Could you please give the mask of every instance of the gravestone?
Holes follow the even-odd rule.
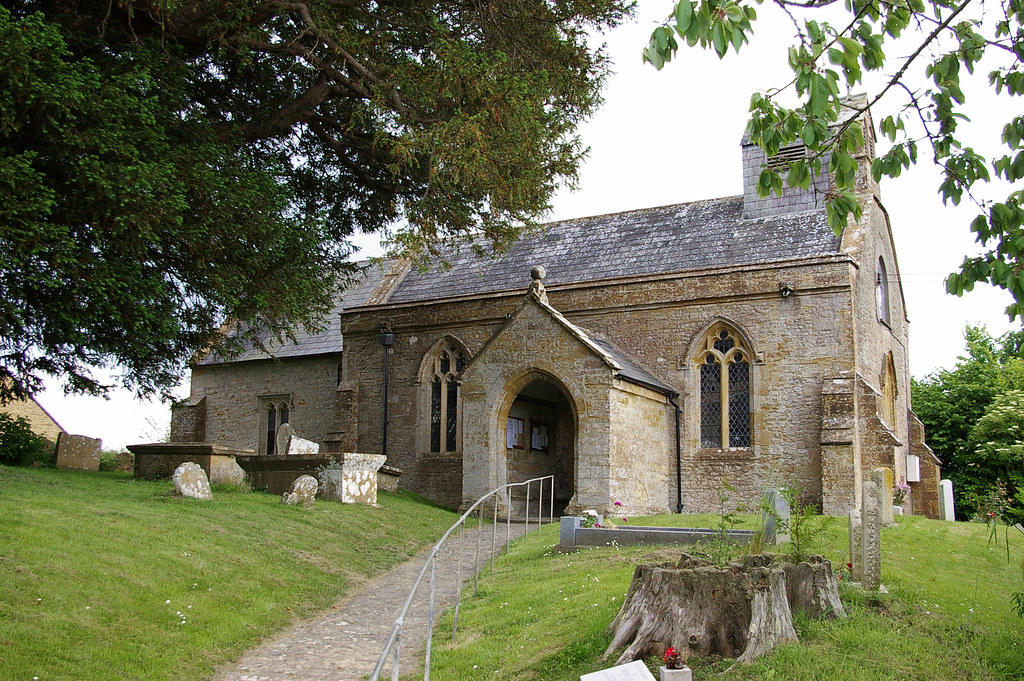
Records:
[[[940,517],[944,520],[952,522],[955,521],[955,515],[953,493],[953,485],[951,480],[947,479],[940,480]]]
[[[348,503],[356,503],[375,504],[377,500],[377,472],[387,459],[382,455],[358,453],[339,453],[332,456],[329,465],[317,469],[320,487],[319,498]]]
[[[654,677],[648,669],[642,660],[636,660],[625,664],[616,666],[606,669],[580,676],[580,681],[655,681]]]
[[[310,475],[302,475],[294,481],[289,492],[285,492],[282,496],[281,503],[288,505],[299,505],[306,507],[312,506],[318,491],[319,485],[317,479]]]
[[[782,544],[789,541],[789,534],[786,530],[789,526],[791,510],[789,503],[779,489],[769,489],[762,496],[762,511],[761,518],[763,530],[763,540],[765,544]]]
[[[881,561],[881,513],[878,484],[873,480],[868,480],[863,482],[862,507],[861,574],[861,581],[864,588],[868,590],[877,590],[881,583],[880,579]]]
[[[172,479],[176,494],[185,497],[206,500],[212,499],[209,481],[203,468],[194,462],[187,462],[182,464],[173,472]]]
[[[276,438],[276,455],[315,455],[319,454],[319,444],[302,438],[297,435],[293,427],[286,422],[279,427]]]
[[[880,467],[873,470],[872,476],[879,488],[878,492],[880,519],[882,526],[887,527],[895,525],[893,505],[893,472],[888,468]]]
[[[862,519],[860,511],[856,509],[852,509],[849,514],[849,532],[848,530],[851,569],[851,580],[854,582],[862,582],[862,535],[863,531],[862,524]]]
[[[276,448],[275,453],[278,455],[284,455],[288,454],[291,441],[295,433],[293,427],[288,423],[284,423],[279,426],[277,431],[275,440]]]
[[[95,471],[99,470],[101,447],[102,441],[98,438],[92,438],[81,435],[71,435],[63,432],[58,435],[56,461],[58,468],[64,470],[90,470]]]

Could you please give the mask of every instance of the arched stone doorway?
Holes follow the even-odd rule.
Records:
[[[506,480],[510,483],[519,482],[553,474],[555,482],[554,515],[560,515],[571,500],[575,491],[575,459],[577,436],[576,414],[567,391],[558,380],[544,374],[532,374],[515,383],[523,387],[510,386],[504,417],[498,422],[504,425]],[[527,486],[513,488],[511,503],[512,517],[526,516]],[[530,491],[530,516],[535,517],[540,509],[546,514],[550,507],[549,487],[544,488],[544,509],[539,508],[538,488],[535,484]]]

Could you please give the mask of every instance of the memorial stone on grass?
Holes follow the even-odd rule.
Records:
[[[861,580],[864,588],[870,590],[877,590],[881,583],[880,579],[881,563],[881,513],[878,484],[873,480],[866,480],[863,484],[862,504],[863,506],[862,523],[861,558]]]
[[[187,462],[182,464],[173,472],[172,479],[176,494],[185,497],[206,500],[212,499],[209,481],[203,468],[194,462]]]
[[[316,478],[310,475],[302,475],[294,481],[289,492],[285,492],[282,496],[281,503],[288,505],[299,505],[305,507],[312,506],[318,491],[319,484]]]

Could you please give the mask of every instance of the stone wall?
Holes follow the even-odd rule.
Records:
[[[715,510],[722,477],[737,488],[730,504],[755,504],[766,483],[792,480],[800,484],[808,502],[821,503],[821,387],[825,377],[855,368],[850,276],[855,266],[847,257],[837,257],[640,279],[548,288],[550,304],[572,322],[609,340],[646,370],[680,392],[682,408],[683,505],[687,511]],[[357,309],[344,314],[342,323],[346,341],[346,374],[358,396],[357,451],[380,451],[380,419],[383,352],[375,338],[380,321],[391,321],[398,336],[391,357],[390,417],[392,425],[388,450],[393,464],[413,474],[402,478],[403,485],[434,498],[422,466],[415,466],[427,449],[428,394],[422,371],[430,351],[447,338],[455,338],[473,357],[522,302],[530,273],[524,268],[524,290],[474,299]],[[740,450],[702,450],[699,446],[698,371],[691,371],[693,350],[711,325],[724,320],[748,339],[754,354],[752,409],[754,440],[752,448]],[[610,503],[610,482],[589,478],[581,468],[575,476],[591,481],[587,494],[595,506]],[[664,438],[674,459],[674,421],[670,406],[665,407]],[[785,298],[779,293],[779,282],[790,282],[794,293]],[[674,498],[674,471],[663,498]],[[526,340],[521,351],[529,354],[537,345]],[[474,437],[462,422],[463,440]],[[589,413],[597,413],[600,404],[586,404]],[[569,389],[574,400],[586,393]],[[565,368],[574,373],[571,361]]]
[[[285,395],[291,399],[289,421],[299,436],[322,444],[327,434],[334,431],[334,407],[340,355],[326,355],[317,357],[283,359],[279,361],[263,360],[208,366],[198,366],[193,369],[189,403],[198,405],[205,397],[205,440],[225,446],[252,450],[260,454],[265,431],[260,397]],[[194,436],[195,429],[183,428],[183,420],[179,418],[177,431],[172,426],[172,441]]]
[[[54,420],[46,410],[33,399],[29,398],[22,400],[14,400],[0,407],[0,411],[8,413],[12,419],[23,418],[28,422],[32,432],[46,439],[49,444],[50,452],[54,452],[59,435],[64,432],[63,428]]]
[[[629,513],[638,514],[668,513],[675,509],[675,410],[665,395],[618,379],[611,392],[610,413],[611,436],[609,458],[610,483],[608,500],[599,505],[607,514],[615,514],[614,502],[620,501]]]

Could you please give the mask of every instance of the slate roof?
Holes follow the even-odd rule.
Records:
[[[591,336],[591,340],[606,352],[618,363],[621,368],[615,376],[632,383],[646,386],[665,394],[677,395],[678,391],[652,375],[637,364],[626,354],[605,340]]]
[[[388,303],[405,303],[526,289],[530,282],[529,270],[536,265],[543,265],[548,272],[544,282],[547,287],[612,278],[662,274],[784,260],[839,253],[840,240],[827,225],[824,211],[797,213],[747,220],[742,219],[743,197],[729,197],[550,223],[543,232],[519,240],[499,259],[478,258],[468,247],[446,255],[451,268],[409,272],[389,298]]]
[[[367,304],[369,298],[383,281],[385,273],[383,266],[365,264],[362,272],[345,291],[325,318],[326,328],[321,333],[310,334],[300,327],[294,329],[295,343],[287,342],[280,344],[272,341],[268,332],[261,339],[275,358],[284,358],[338,353],[342,352],[343,346],[340,324],[340,314],[343,309]],[[211,353],[200,362],[200,366],[221,364],[228,361],[235,362],[267,359],[272,356],[250,345],[241,354],[228,360],[215,353]]]

